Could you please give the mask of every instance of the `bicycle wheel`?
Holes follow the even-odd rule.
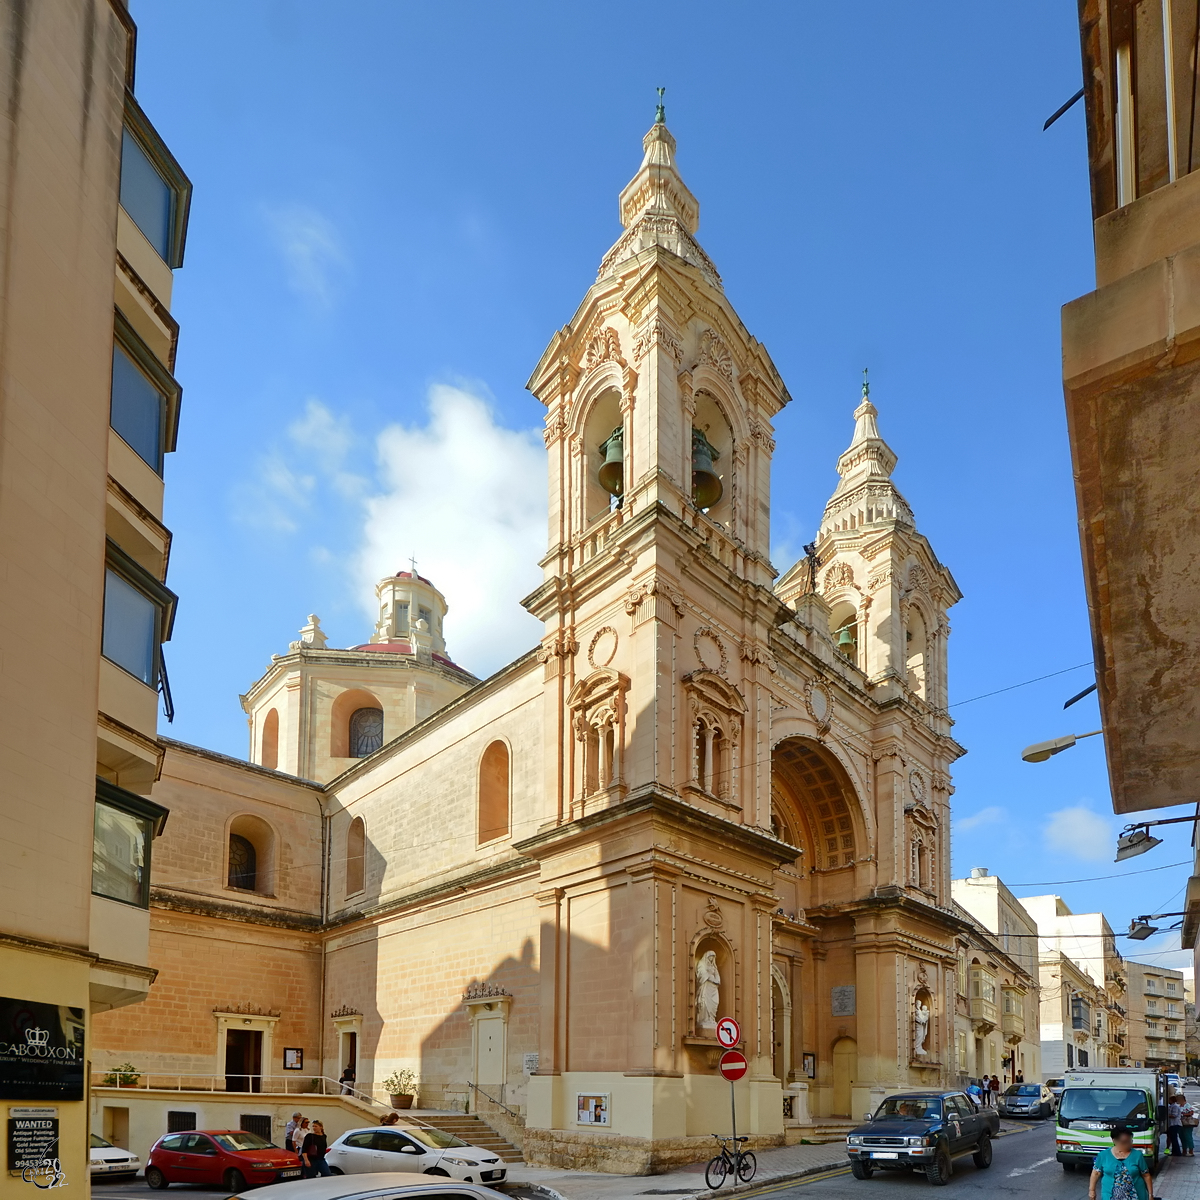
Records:
[[[714,1190],[722,1186],[728,1172],[730,1164],[723,1153],[711,1159],[705,1169],[705,1182],[709,1190]]]
[[[738,1167],[738,1177],[743,1182],[748,1182],[752,1180],[756,1172],[756,1160],[755,1156],[752,1152],[746,1151],[739,1156]]]

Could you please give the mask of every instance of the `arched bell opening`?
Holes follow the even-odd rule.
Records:
[[[860,650],[861,640],[859,614],[856,606],[848,600],[842,600],[832,604],[829,626],[836,650],[853,665],[861,667]]]
[[[625,445],[620,391],[613,386],[602,391],[592,403],[584,425],[583,442],[585,523],[589,523],[607,514],[621,503],[625,490],[629,447]]]
[[[928,635],[926,622],[919,609],[913,608],[910,613],[905,638],[906,671],[907,685],[914,694],[924,699],[928,697]]]
[[[734,465],[734,440],[731,427],[717,400],[711,393],[701,390],[696,393],[696,410],[692,421],[690,454],[691,458],[690,482],[692,502],[712,520],[732,532],[735,494]]]

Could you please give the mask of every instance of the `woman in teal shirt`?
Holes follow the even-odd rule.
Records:
[[[1132,1132],[1126,1128],[1116,1128],[1111,1131],[1113,1147],[1103,1149],[1096,1157],[1089,1184],[1089,1200],[1097,1200],[1097,1184],[1100,1183],[1100,1200],[1153,1200],[1152,1180],[1148,1165],[1142,1151],[1134,1148]]]

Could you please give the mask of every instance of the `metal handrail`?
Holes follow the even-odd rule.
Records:
[[[471,1081],[467,1081],[467,1086],[472,1089],[491,1102],[511,1115],[516,1120],[520,1120],[520,1114],[516,1112],[503,1103],[491,1096]]]
[[[258,1094],[271,1095],[318,1095],[331,1096],[348,1095],[372,1106],[390,1107],[354,1086],[324,1076],[243,1074],[238,1073],[203,1074],[164,1072],[146,1072],[126,1073],[100,1070],[93,1072],[92,1086],[117,1086],[122,1089],[179,1091],[224,1092],[234,1095]],[[103,1084],[106,1077],[115,1075],[120,1079],[136,1073],[136,1079],[133,1083]],[[247,1084],[245,1088],[229,1087],[229,1080],[239,1080]],[[205,1081],[200,1084],[185,1081]],[[282,1087],[270,1086],[281,1082]]]

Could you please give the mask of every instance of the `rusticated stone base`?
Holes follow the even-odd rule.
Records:
[[[614,1134],[584,1134],[571,1131],[525,1128],[523,1152],[526,1163],[574,1170],[633,1175],[651,1175],[665,1173],[712,1157],[715,1146],[712,1138],[702,1136],[653,1140]],[[751,1136],[747,1147],[756,1150],[784,1145],[783,1136]]]

